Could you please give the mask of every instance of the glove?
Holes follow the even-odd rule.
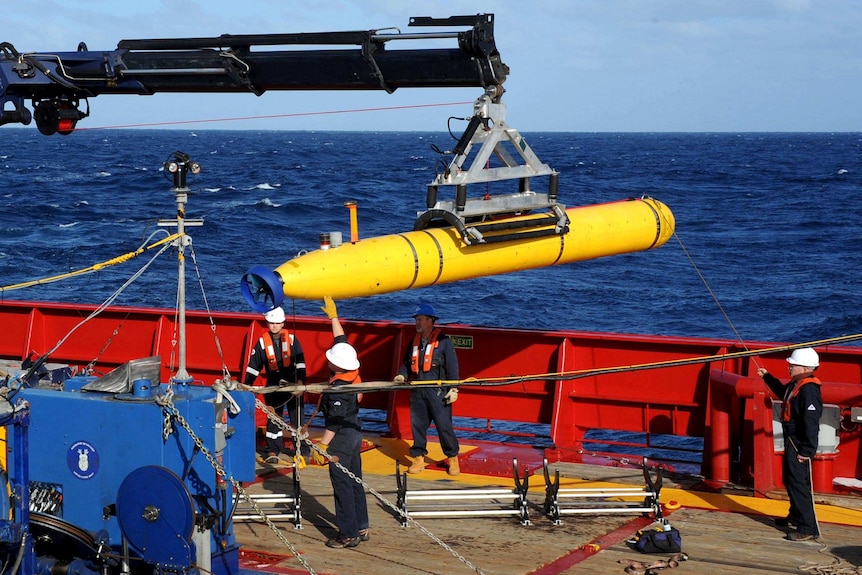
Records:
[[[394,383],[399,384],[404,383],[405,379],[404,375],[398,374],[393,378]]]
[[[444,399],[444,404],[449,405],[457,401],[458,397],[458,389],[453,387],[449,389],[449,391],[445,394]]]
[[[313,462],[317,465],[325,465],[328,461],[326,456],[328,448],[328,444],[318,443],[316,445],[317,449],[313,449],[311,454]]]
[[[337,318],[338,316],[336,305],[332,298],[329,296],[324,296],[324,306],[320,308],[325,314],[329,319]]]

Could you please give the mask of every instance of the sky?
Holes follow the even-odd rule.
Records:
[[[1,0],[0,43],[9,42],[20,52],[73,52],[82,40],[91,51],[113,51],[121,39],[202,37],[222,35],[382,29],[396,27],[406,33],[409,17],[494,13],[496,46],[511,72],[504,86],[508,124],[522,132],[862,132],[862,4],[856,0],[309,0],[75,0]],[[91,116],[78,124],[88,128],[136,125],[217,129],[445,131],[448,116],[469,116],[481,90],[431,88],[362,92],[268,92],[260,97],[249,94],[158,94],[151,96],[103,95],[89,100]]]

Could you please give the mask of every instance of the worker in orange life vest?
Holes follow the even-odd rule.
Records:
[[[790,503],[788,517],[776,519],[776,524],[782,527],[797,527],[785,537],[792,541],[804,541],[819,538],[819,530],[814,506],[811,461],[818,447],[819,423],[822,411],[821,381],[812,373],[819,365],[819,357],[815,350],[808,348],[795,349],[787,360],[790,379],[786,385],[763,368],[756,370],[775,396],[782,399],[781,417],[784,440],[783,479]]]
[[[299,340],[285,329],[285,313],[281,307],[276,307],[264,315],[269,330],[262,335],[251,352],[246,371],[245,384],[250,386],[265,371],[266,387],[278,387],[281,382],[303,385],[306,379],[306,365],[303,351]],[[263,394],[263,398],[270,411],[280,417],[284,416],[285,407],[287,408],[290,424],[295,430],[302,426],[303,401],[301,396],[295,396],[290,392],[269,392]],[[283,429],[268,418],[266,428],[266,462],[270,464],[281,464],[285,462],[279,458],[284,446]],[[307,456],[311,449],[303,444],[299,454]],[[295,444],[299,441],[294,437]]]
[[[432,421],[435,425],[442,449],[447,458],[448,475],[458,475],[460,471],[458,458],[459,443],[454,431],[452,419],[452,404],[457,400],[458,388],[436,385],[418,385],[410,392],[411,424],[414,443],[409,452],[411,463],[407,473],[415,474],[424,471],[427,452],[427,432]],[[458,361],[453,342],[434,325],[438,317],[433,307],[427,303],[421,303],[413,314],[416,324],[416,333],[412,342],[407,348],[398,374],[395,378],[396,382],[409,381],[413,383],[424,381],[459,381]]]

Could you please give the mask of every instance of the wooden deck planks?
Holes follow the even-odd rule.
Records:
[[[730,575],[766,575],[780,573],[802,573],[799,566],[812,565],[830,565],[842,558],[844,566],[862,566],[862,528],[827,524],[822,525],[823,538],[838,558],[831,556],[828,549],[816,542],[792,542],[782,539],[786,532],[773,526],[771,518],[734,513],[693,509],[681,509],[670,516],[671,523],[681,531],[684,551],[690,558],[675,569],[661,571],[673,575],[698,574],[704,573]],[[564,573],[568,575],[583,575],[597,573],[623,573],[623,566],[618,560],[633,560],[648,561],[652,558],[662,558],[662,555],[644,555],[631,550],[622,542],[602,551]]]
[[[311,466],[301,471],[304,529],[294,530],[289,522],[282,522],[283,533],[317,573],[336,575],[359,574],[399,575],[407,573],[447,575],[478,572],[501,575],[575,575],[624,573],[620,559],[648,561],[663,557],[637,553],[626,546],[624,540],[638,529],[635,515],[565,516],[563,525],[555,525],[542,514],[543,490],[532,489],[529,495],[531,526],[521,526],[516,518],[420,519],[422,525],[474,566],[474,570],[413,525],[403,529],[395,513],[368,494],[373,538],[354,549],[328,549],[323,542],[335,534],[332,493],[327,469]],[[774,527],[770,516],[688,508],[683,508],[670,514],[670,522],[682,532],[684,552],[691,558],[675,569],[661,571],[671,575],[699,574],[752,575],[801,572],[798,567],[809,564],[828,565],[836,561],[817,543],[796,543],[783,540],[784,531]],[[237,537],[246,548],[280,554],[284,557],[271,563],[269,572],[290,574],[307,572],[264,524],[249,522],[236,525]],[[822,524],[823,538],[844,561],[843,566],[862,566],[862,527]],[[601,480],[638,481],[638,473],[581,466],[566,468],[567,476],[598,474]],[[365,482],[393,504],[397,501],[395,475],[366,474]],[[271,476],[248,489],[253,493],[280,492],[288,489],[290,474]],[[456,482],[418,479],[410,477],[410,489],[439,489],[460,487]],[[595,555],[583,548],[593,541],[601,542],[601,549]],[[499,486],[512,487],[503,480],[488,478],[488,488],[498,481]]]

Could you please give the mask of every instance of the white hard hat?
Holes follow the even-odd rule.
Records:
[[[285,322],[285,313],[281,307],[277,307],[267,312],[264,316],[268,323],[281,323]]]
[[[359,369],[360,363],[358,359],[356,350],[348,343],[337,343],[330,349],[324,353],[328,361],[338,368],[347,371],[351,371]]]
[[[789,364],[812,368],[815,368],[819,366],[819,357],[816,351],[811,348],[801,348],[793,351],[791,355],[786,360]]]

